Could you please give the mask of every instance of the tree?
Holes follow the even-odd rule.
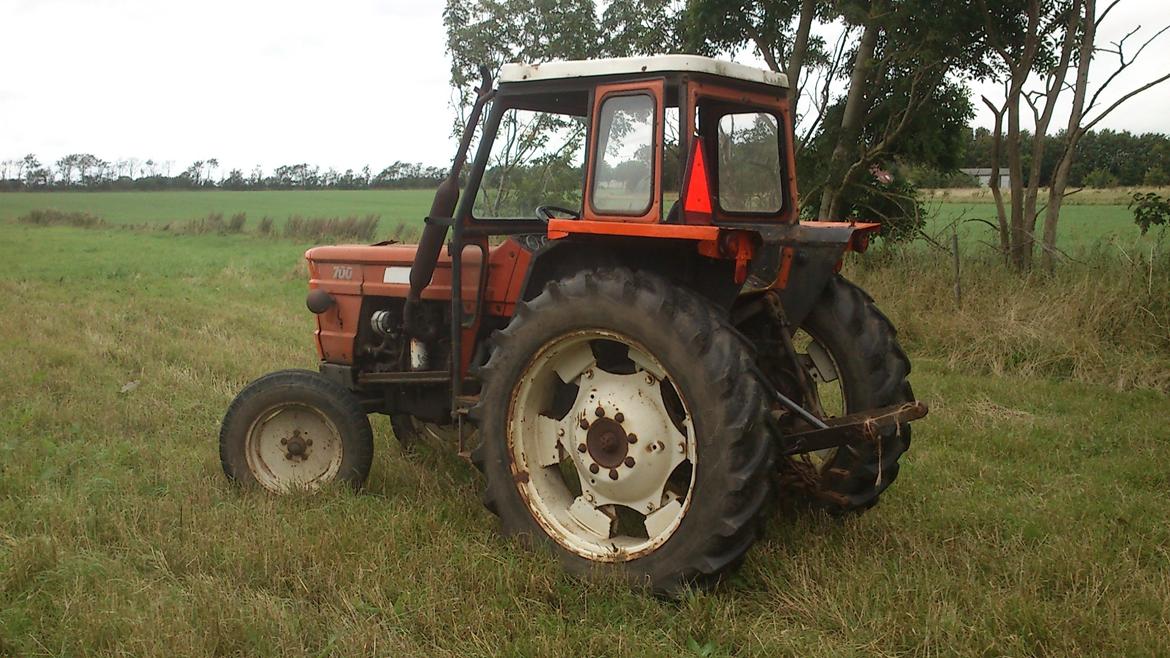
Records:
[[[1169,73],[1126,93],[1110,105],[1102,107],[1101,95],[1143,50],[1168,29],[1159,30],[1131,55],[1126,54],[1125,42],[1136,33],[1136,29],[1111,48],[1097,48],[1097,29],[1121,0],[1113,0],[1099,13],[1096,0],[1017,0],[994,3],[978,0],[995,68],[994,77],[1004,83],[1005,92],[1002,104],[983,98],[996,117],[992,151],[992,190],[997,207],[1002,246],[1009,262],[1021,271],[1032,267],[1042,169],[1048,147],[1047,134],[1057,105],[1066,92],[1072,92],[1070,111],[1048,193],[1045,215],[1042,264],[1050,270],[1054,264],[1057,223],[1080,139],[1100,121],[1131,98],[1170,78]],[[1119,61],[1113,72],[1090,94],[1089,75],[1095,54],[1102,52],[1114,53]],[[1002,156],[1006,154],[1011,188],[1010,210],[997,184]],[[1021,115],[1025,107],[1031,110],[1035,130],[1029,144],[1022,143]],[[1025,169],[1025,148],[1030,158]]]
[[[857,198],[870,194],[864,189],[875,180],[866,173],[878,162],[946,155],[941,161],[927,164],[943,168],[956,158],[937,147],[958,148],[971,108],[967,99],[951,78],[980,68],[975,35],[980,27],[960,5],[919,0],[838,1],[833,3],[792,0],[777,2],[746,2],[742,0],[696,0],[689,5],[687,20],[693,43],[709,55],[753,48],[772,70],[786,72],[790,83],[789,100],[797,119],[797,152],[803,197],[812,213],[826,220],[847,217]],[[812,26],[840,20],[845,27],[837,44],[829,46],[812,34]],[[930,134],[931,140],[919,139],[915,148],[903,146],[917,135]],[[833,94],[838,82],[846,82],[847,92],[840,97]],[[919,148],[933,140],[933,148]]]

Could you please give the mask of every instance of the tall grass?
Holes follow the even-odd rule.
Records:
[[[162,226],[162,230],[180,234],[198,235],[214,233],[222,235],[229,234],[238,234],[243,232],[246,221],[246,214],[241,212],[233,215],[230,219],[225,221],[223,213],[214,212],[202,217],[180,222],[172,222]]]
[[[103,219],[87,212],[69,211],[62,211],[54,209],[34,209],[18,217],[17,221],[26,224],[42,226],[68,226],[80,228],[104,228],[106,224]]]
[[[1130,253],[1102,246],[1076,254],[1077,262],[1063,262],[1053,273],[1037,272],[1021,275],[1006,268],[1001,260],[989,254],[964,256],[961,264],[962,306],[954,299],[950,255],[919,250],[879,250],[853,262],[845,273],[873,295],[898,328],[903,341],[914,353],[940,359],[959,371],[1027,377],[1038,376],[1107,384],[1121,390],[1137,388],[1170,392],[1170,256],[1155,244],[1148,253]]]
[[[343,218],[335,217],[306,218],[299,215],[294,215],[289,218],[284,227],[284,237],[315,241],[338,240],[353,240],[372,242],[375,238],[379,217],[375,215],[367,215],[361,218],[354,216]]]

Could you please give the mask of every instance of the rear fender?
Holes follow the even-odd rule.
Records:
[[[690,240],[683,240],[583,235],[550,241],[534,252],[521,288],[521,300],[534,299],[549,281],[566,278],[581,270],[623,267],[636,271],[653,272],[683,287],[689,288],[721,307],[730,309],[741,287],[734,283],[735,261],[708,258],[696,252],[695,243]]]
[[[765,234],[765,244],[758,252],[747,284],[741,297],[748,298],[770,289],[778,292],[786,317],[792,326],[799,326],[814,306],[834,273],[839,271],[844,256],[848,251],[862,252],[866,250],[870,236],[880,228],[879,223],[803,222],[771,239]]]

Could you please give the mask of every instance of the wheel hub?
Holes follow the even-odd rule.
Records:
[[[584,493],[598,505],[613,504],[626,506],[643,513],[652,512],[665,504],[664,488],[671,473],[687,456],[689,439],[675,427],[666,409],[658,380],[648,373],[615,374],[595,369],[589,377],[582,379],[574,412],[567,417],[579,419],[572,433],[578,448],[572,452]]]
[[[284,439],[280,442],[285,446],[286,452],[286,459],[293,460],[303,460],[307,458],[308,454],[308,448],[312,446],[312,440],[303,437],[300,429],[295,429],[291,437]]]
[[[600,468],[612,469],[623,463],[627,456],[628,450],[627,435],[621,424],[614,420],[607,418],[600,418],[591,424],[588,430],[585,443],[589,455]]]

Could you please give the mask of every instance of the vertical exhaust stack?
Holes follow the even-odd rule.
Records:
[[[416,326],[415,311],[422,291],[430,282],[446,236],[449,222],[454,214],[459,197],[459,178],[470,144],[484,107],[493,94],[491,74],[486,66],[481,66],[482,85],[477,89],[477,97],[467,121],[458,149],[447,177],[438,187],[415,255],[410,274],[410,289],[405,303],[403,322],[407,335],[419,337],[427,333],[432,333],[434,328]]]

